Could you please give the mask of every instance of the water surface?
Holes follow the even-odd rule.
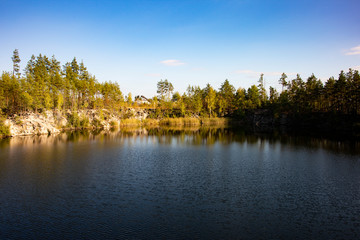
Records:
[[[159,129],[104,132],[67,133],[55,136],[17,137],[0,141],[0,239],[200,239],[290,239],[360,239],[360,144],[355,142],[291,136],[250,134],[239,130],[223,129]]]

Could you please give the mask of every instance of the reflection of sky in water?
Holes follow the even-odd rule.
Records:
[[[87,132],[75,132],[52,136],[16,137],[2,141],[0,149],[0,239],[37,239],[41,238],[64,239],[75,238],[108,239],[121,238],[129,239],[154,238],[181,239],[202,238],[206,239],[267,238],[329,239],[346,238],[358,239],[360,235],[359,199],[360,165],[357,143],[341,142],[319,139],[246,134],[241,131],[231,131],[227,129],[212,129],[170,130],[153,129],[147,130],[119,131],[95,133]]]

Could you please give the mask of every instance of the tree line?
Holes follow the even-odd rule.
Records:
[[[306,114],[318,112],[324,113],[360,115],[360,78],[359,71],[350,69],[347,73],[341,71],[338,78],[331,77],[324,83],[313,74],[304,81],[298,73],[295,79],[288,79],[288,77],[284,72],[280,77],[279,82],[282,86],[281,93],[271,86],[267,92],[265,88],[264,75],[261,74],[257,85],[255,84],[247,89],[241,88],[236,89],[227,79],[222,83],[219,90],[214,89],[209,83],[202,89],[198,86],[189,86],[186,92],[182,94],[175,92],[170,102],[168,98],[169,92],[171,88],[167,87],[163,91],[158,90],[160,102],[167,109],[173,109],[177,111],[178,115],[185,116],[191,114],[200,116],[217,117],[231,116],[232,117],[241,117],[248,111],[256,109],[269,109],[277,113]],[[165,79],[165,86],[171,84]]]
[[[55,57],[49,58],[40,54],[37,58],[33,55],[27,64],[23,74],[21,74],[19,65],[20,61],[18,50],[14,50],[12,59],[13,61],[13,72],[3,72],[0,78],[0,108],[4,114],[12,114],[24,111],[63,110],[91,109],[98,108],[117,108],[123,103],[124,99],[118,83],[110,82],[99,83],[94,76],[89,73],[83,63],[78,63],[76,58],[62,66],[60,64]]]
[[[299,74],[293,79],[289,79],[284,72],[279,80],[283,90],[279,92],[271,86],[267,92],[265,88],[264,75],[260,75],[258,83],[253,85],[247,89],[241,88],[236,89],[228,80],[224,81],[219,89],[214,89],[209,83],[203,89],[198,86],[189,86],[183,94],[174,91],[172,83],[167,80],[160,80],[157,84],[157,96],[151,98],[147,104],[141,103],[144,107],[152,108],[156,110],[154,117],[164,116],[169,117],[185,117],[190,116],[213,117],[242,117],[247,111],[261,108],[270,109],[276,112],[282,112],[299,114],[319,112],[360,115],[360,78],[359,71],[351,69],[346,73],[342,70],[337,78],[331,77],[324,83],[313,74],[304,81]],[[119,111],[127,107],[133,107],[141,104],[133,101],[130,92],[125,98],[116,82],[98,82],[95,77],[88,72],[83,62],[78,63],[76,58],[62,66],[54,57],[50,58],[44,55],[34,56],[28,61],[23,74],[21,74],[19,65],[20,61],[18,50],[14,50],[12,59],[13,63],[13,72],[3,72],[0,78],[0,108],[1,112],[8,115],[25,111],[63,110],[94,109],[107,109]]]

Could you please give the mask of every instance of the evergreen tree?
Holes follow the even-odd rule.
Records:
[[[247,97],[247,108],[250,109],[254,109],[258,108],[261,104],[261,98],[258,87],[255,85],[253,85],[248,89],[246,99]]]
[[[259,83],[258,87],[260,96],[261,104],[264,105],[265,105],[267,100],[267,96],[265,86],[264,74],[262,72],[260,76],[258,83],[259,81]]]
[[[219,89],[219,101],[221,101],[221,104],[219,105],[219,109],[221,109],[220,113],[222,116],[227,115],[232,113],[235,108],[233,103],[235,95],[235,90],[234,86],[230,84],[228,80],[226,79]]]
[[[19,79],[20,77],[20,65],[19,65],[21,61],[19,55],[18,49],[15,49],[13,52],[12,60],[13,62],[13,76],[15,76],[15,73]]]
[[[286,80],[287,79],[287,75],[284,73],[282,73],[281,78],[280,76],[279,82],[282,86],[282,91],[284,91],[284,88],[287,87],[287,83],[288,84]]]

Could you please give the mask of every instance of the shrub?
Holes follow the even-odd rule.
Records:
[[[95,117],[91,123],[92,126],[96,128],[102,127],[102,125],[100,120],[96,118]]]
[[[116,121],[112,120],[111,122],[110,120],[110,124],[111,128],[115,128],[119,126],[119,123]]]
[[[99,113],[99,117],[102,121],[103,120],[105,119],[102,108]]]
[[[16,124],[19,125],[23,124],[23,123],[20,116],[16,116],[15,119],[14,118]]]
[[[4,119],[2,118],[0,118],[0,137],[10,136],[10,128],[9,126],[4,124]]]
[[[80,126],[81,128],[85,128],[89,127],[90,123],[88,118],[85,116],[80,120]]]
[[[80,119],[77,112],[74,112],[68,116],[68,124],[70,127],[74,127],[77,128],[81,126],[80,121]]]

